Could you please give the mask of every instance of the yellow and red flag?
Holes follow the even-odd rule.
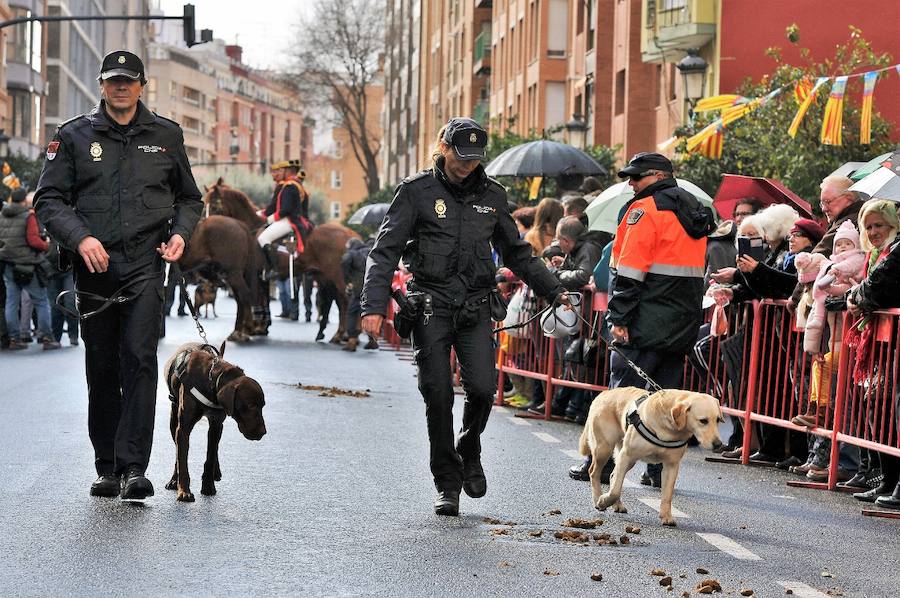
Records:
[[[701,112],[724,109],[744,103],[748,101],[745,97],[733,94],[723,94],[699,100],[694,108],[694,112]]]
[[[874,89],[878,76],[878,72],[865,72],[864,79],[863,99],[861,109],[860,134],[860,144],[871,144],[871,120],[873,104],[872,105]]]
[[[711,159],[720,159],[722,155],[724,138],[724,128],[721,126],[717,128],[715,132],[700,143],[699,149],[700,154]]]
[[[826,104],[820,138],[822,144],[842,146],[842,115],[844,98],[848,76],[840,76],[836,78]]]
[[[529,200],[533,200],[537,198],[540,191],[543,176],[536,176],[531,179],[529,187]]]
[[[830,78],[827,77],[819,77],[807,96],[799,108],[788,130],[788,133],[792,138],[796,136],[799,126],[810,106],[815,99],[818,88]]]
[[[797,81],[794,88],[794,96],[799,106],[802,105],[813,90],[813,83],[809,79],[805,78]]]

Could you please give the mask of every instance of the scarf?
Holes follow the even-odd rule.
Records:
[[[850,348],[855,349],[855,360],[852,373],[852,379],[855,384],[862,384],[868,379],[871,368],[872,340],[874,333],[874,327],[870,325],[872,316],[862,314],[851,326],[845,338],[846,345]],[[868,276],[888,253],[887,245],[883,250],[878,248],[872,248],[869,252],[864,274]]]

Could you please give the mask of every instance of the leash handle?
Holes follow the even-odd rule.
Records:
[[[161,273],[157,271],[140,276],[122,286],[109,297],[105,297],[95,293],[87,291],[81,291],[76,289],[63,291],[58,294],[54,302],[56,307],[64,313],[77,318],[82,322],[104,311],[113,305],[124,303],[133,299],[142,292],[146,286],[152,279],[157,277]],[[63,299],[67,294],[72,294],[75,298],[84,297],[101,302],[101,306],[93,311],[82,314],[81,312],[71,310],[61,303]],[[142,288],[132,297],[128,297],[123,294],[125,290],[139,283],[143,283]]]

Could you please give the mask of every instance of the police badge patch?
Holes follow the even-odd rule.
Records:
[[[100,161],[103,151],[101,146],[99,142],[92,142],[90,146],[90,154],[94,161]]]
[[[644,214],[644,210],[638,208],[634,208],[629,212],[626,223],[630,225],[636,224]]]
[[[434,209],[437,217],[442,219],[446,217],[447,207],[444,199],[435,199]]]
[[[48,145],[46,152],[47,159],[51,161],[54,160],[57,154],[60,143],[59,141],[51,141]]]

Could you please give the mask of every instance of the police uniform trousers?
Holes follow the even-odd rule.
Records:
[[[133,465],[145,470],[149,462],[153,435],[158,374],[157,351],[164,298],[163,275],[160,258],[139,263],[110,261],[108,269],[105,273],[89,273],[81,259],[75,266],[76,289],[110,298],[125,284],[153,271],[159,275],[145,282],[138,282],[121,293],[130,300],[114,304],[105,310],[83,321],[81,331],[86,353],[86,374],[89,398],[88,419],[89,434],[95,453],[95,464],[98,475],[121,474]],[[79,309],[82,314],[98,309],[103,302],[79,296]]]
[[[462,488],[462,459],[479,458],[481,451],[480,435],[485,428],[492,407],[497,381],[495,369],[492,326],[489,308],[486,302],[479,308],[478,322],[471,326],[459,329],[454,322],[453,310],[436,305],[427,325],[420,316],[413,330],[413,340],[418,371],[418,387],[425,401],[427,425],[430,444],[430,465],[436,489],[440,492],[445,490],[458,491]],[[452,408],[454,401],[453,382],[450,362],[451,348],[455,348],[465,395],[461,429],[458,437],[454,443]]]

